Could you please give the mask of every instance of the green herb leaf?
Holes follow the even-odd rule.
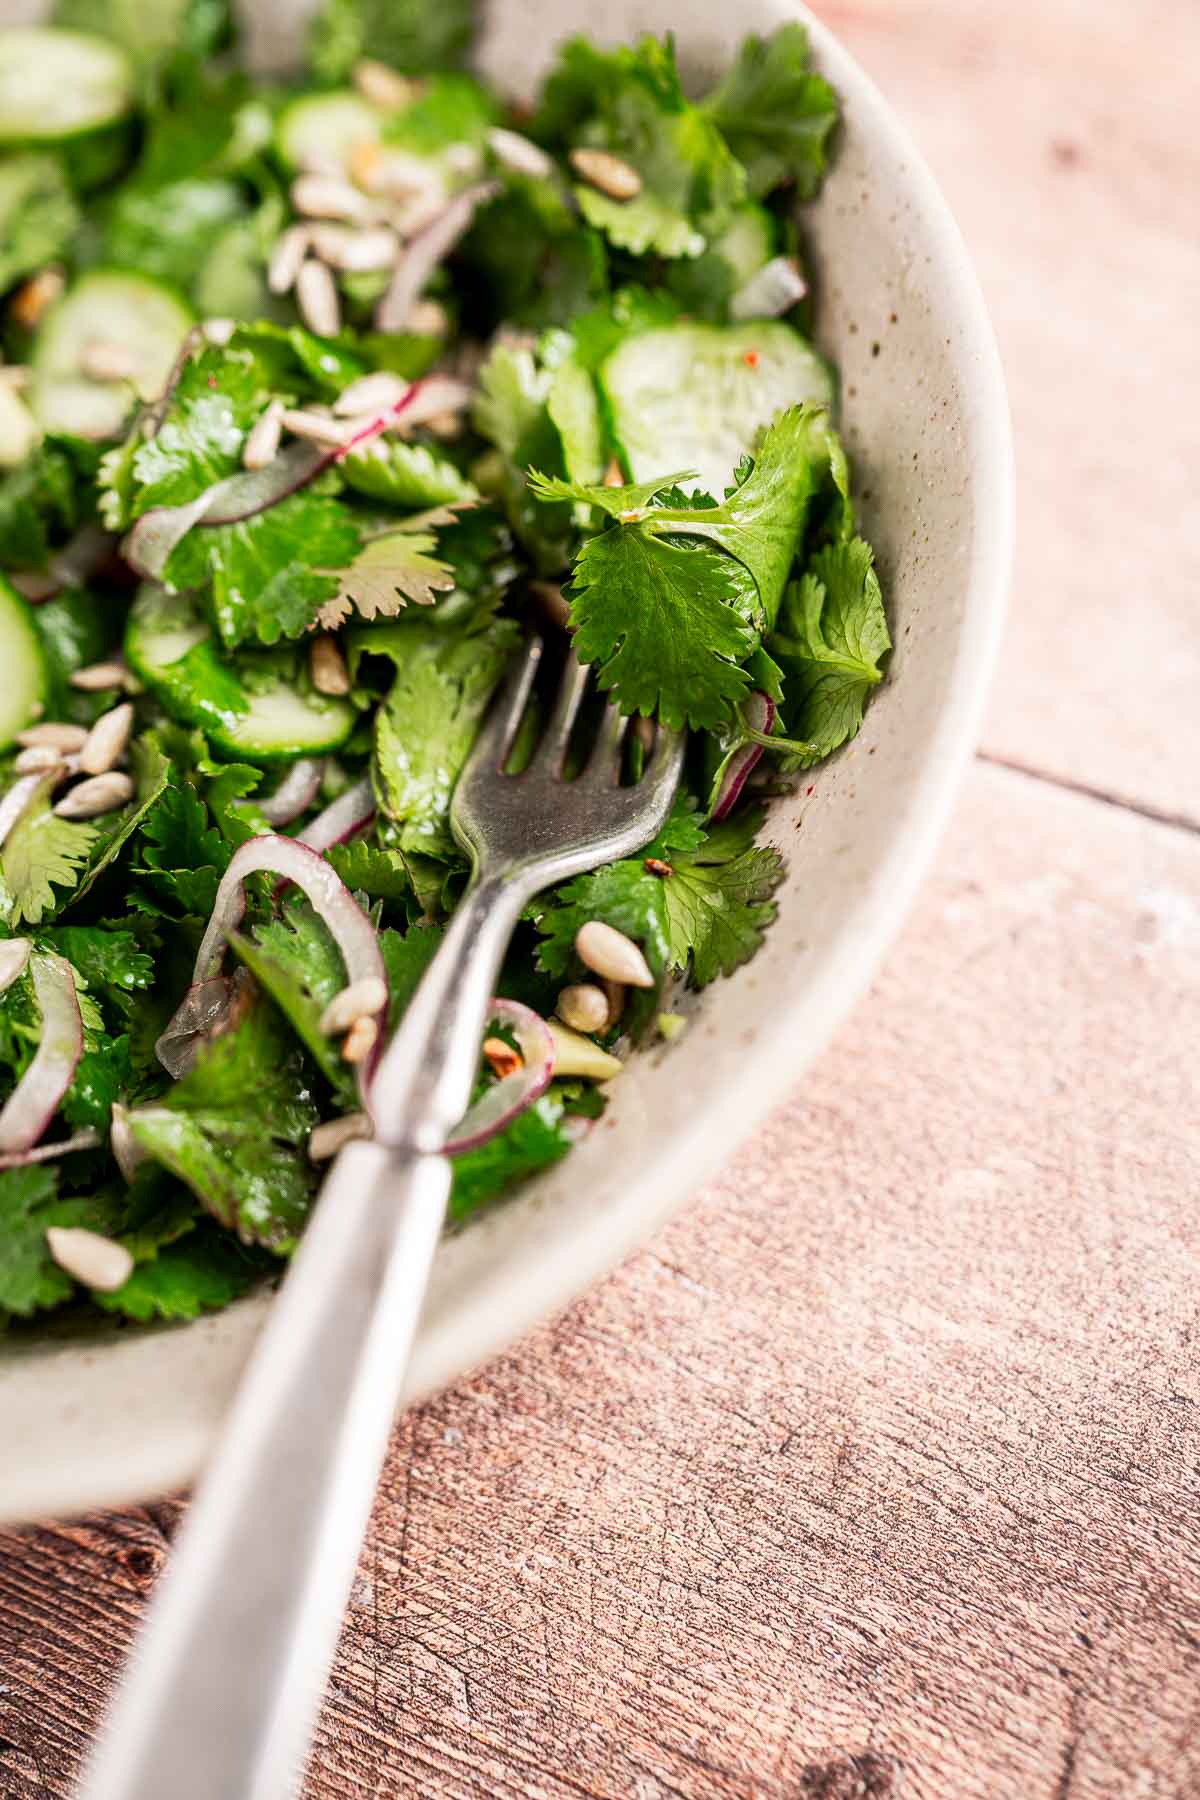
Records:
[[[315,74],[327,83],[343,80],[358,59],[370,56],[406,73],[421,74],[456,66],[466,58],[475,27],[475,0],[445,0],[433,8],[421,0],[326,0],[310,29],[310,57]]]
[[[107,1234],[119,1217],[120,1205],[113,1193],[57,1198],[58,1173],[50,1164],[0,1172],[0,1320],[5,1313],[26,1318],[39,1309],[55,1306],[71,1296],[74,1282],[51,1258],[44,1235],[51,1226],[77,1226]]]
[[[135,1109],[129,1116],[130,1129],[141,1148],[190,1187],[202,1205],[244,1240],[285,1255],[293,1248],[311,1199],[316,1178],[303,1148],[318,1116],[308,1094],[300,1058],[274,1008],[265,999],[250,1003],[236,1025],[216,1037],[201,1051],[195,1067],[157,1105]]]
[[[336,575],[338,593],[320,609],[319,623],[327,629],[336,629],[355,612],[364,620],[395,617],[407,602],[431,606],[439,595],[455,588],[454,570],[436,556],[437,536],[433,533],[404,526],[369,537],[347,568]]]
[[[66,820],[51,811],[53,781],[47,780],[25,809],[0,848],[0,921],[14,931],[24,922],[34,926],[54,915],[79,883],[99,832],[92,822]]]
[[[479,1146],[454,1158],[454,1181],[449,1208],[451,1220],[457,1224],[523,1180],[563,1159],[573,1143],[565,1128],[563,1100],[551,1089],[520,1114],[506,1129]]]
[[[76,470],[69,456],[55,444],[42,442],[25,460],[0,480],[0,567],[12,570],[45,568],[51,545],[75,527],[80,517]]]
[[[344,961],[327,926],[304,898],[298,898],[286,903],[277,917],[257,927],[251,937],[231,933],[229,941],[239,959],[246,964],[295,1031],[334,1090],[340,1102],[349,1107],[356,1104],[354,1073],[341,1057],[339,1043],[320,1030],[320,1020],[326,1006],[347,983]]]
[[[96,1293],[93,1298],[105,1311],[123,1314],[139,1321],[197,1319],[203,1312],[222,1308],[244,1294],[271,1266],[217,1225],[203,1221],[180,1241],[170,1245],[150,1260],[139,1262],[124,1285],[112,1293]]]
[[[0,164],[0,294],[23,278],[55,260],[67,246],[78,225],[80,215],[62,165],[56,157],[35,154],[10,156]]]
[[[823,181],[830,137],[839,117],[837,97],[827,82],[810,68],[807,32],[799,23],[787,23],[766,39],[751,35],[744,42],[738,58],[715,90],[702,102],[702,111],[721,133],[746,169],[750,194],[761,197],[786,182],[793,182],[801,199],[813,199]]]
[[[768,641],[769,649],[784,670],[785,718],[790,737],[817,744],[819,753],[806,761],[820,760],[858,732],[869,691],[883,679],[879,664],[891,646],[881,592],[870,545],[857,538],[830,546],[814,555],[805,576],[787,590],[778,629]]]
[[[402,509],[430,508],[450,503],[462,503],[479,498],[475,485],[464,477],[452,461],[424,444],[396,439],[380,440],[345,457],[340,466],[348,486],[364,495]]]

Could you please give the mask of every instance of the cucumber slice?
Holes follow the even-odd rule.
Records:
[[[102,440],[118,434],[136,398],[151,399],[162,391],[181,343],[194,320],[185,302],[172,290],[145,276],[106,270],[85,274],[50,311],[37,333],[32,354],[33,375],[28,402],[45,431]],[[83,372],[82,362],[92,344],[111,344],[127,350],[136,367],[130,380],[95,381]]]
[[[0,575],[0,667],[5,672],[0,687],[0,752],[10,748],[19,732],[41,715],[45,707],[49,685],[48,671],[30,607],[4,577]]]
[[[645,481],[681,468],[699,470],[699,487],[719,500],[741,456],[753,450],[764,427],[782,410],[800,402],[834,403],[834,382],[827,364],[791,327],[779,320],[727,327],[697,324],[665,327],[625,340],[601,366],[600,378],[609,401],[613,430],[626,458],[633,481]]]
[[[131,667],[173,718],[203,729],[214,748],[231,757],[261,762],[334,751],[348,740],[359,714],[346,700],[326,697],[309,688],[304,676],[302,652],[295,647],[241,653],[227,659],[220,655],[209,629],[187,594],[173,595],[152,584],[144,584],[133,603],[126,632],[125,653]]]
[[[89,34],[47,28],[30,27],[0,29],[0,146],[60,143],[119,123],[131,112],[136,79],[130,59],[116,44]]]
[[[361,144],[379,142],[386,115],[354,92],[348,90],[306,96],[294,101],[281,112],[275,127],[275,146],[280,159],[292,170],[348,169],[352,153]]]

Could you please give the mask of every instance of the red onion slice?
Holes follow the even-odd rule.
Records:
[[[98,1132],[90,1128],[86,1128],[70,1137],[35,1146],[25,1151],[0,1155],[0,1171],[23,1167],[56,1159],[64,1155],[98,1147],[101,1141]]]
[[[315,817],[297,836],[295,841],[306,845],[321,853],[334,845],[345,842],[373,820],[376,812],[376,803],[370,780],[365,777],[341,794]]]
[[[403,333],[412,308],[434,270],[469,228],[477,208],[499,191],[499,184],[493,181],[482,181],[463,189],[411,239],[398,260],[389,286],[376,308],[374,324],[383,333]]]
[[[258,803],[260,811],[272,826],[282,826],[290,823],[311,806],[319,791],[325,768],[325,758],[302,758],[294,762],[273,792]]]
[[[427,414],[420,411],[426,381],[414,382],[401,399],[372,419],[345,444],[331,447],[298,440],[292,443],[262,469],[241,471],[223,479],[183,506],[153,508],[139,518],[122,543],[122,554],[130,566],[147,579],[161,580],[171,553],[193,527],[210,528],[240,523],[263,512],[304,488],[326,469],[391,428],[412,412],[414,423]],[[453,401],[443,393],[434,411],[445,410]],[[443,376],[434,379],[444,387],[451,385]]]
[[[712,823],[719,823],[728,816],[740,797],[746,782],[764,753],[764,745],[751,741],[740,746],[729,758],[711,815]],[[766,737],[774,728],[777,708],[774,701],[760,690],[754,690],[743,705],[747,726]]]
[[[32,1062],[0,1112],[0,1154],[22,1153],[36,1145],[54,1116],[72,1080],[83,1049],[83,1030],[72,965],[56,954],[36,952],[30,958],[29,967],[42,1022],[41,1040]]]
[[[228,934],[240,925],[245,909],[245,879],[261,870],[300,887],[333,936],[345,964],[347,986],[371,977],[388,986],[385,966],[374,927],[329,864],[316,850],[296,839],[270,833],[249,840],[235,852],[217,890],[214,909],[197,954],[191,989],[155,1046],[160,1061],[172,1074],[191,1065],[201,1040],[211,1034],[212,1025],[226,1016],[233,984],[221,978]],[[359,1066],[360,1086],[367,1080],[377,1058],[371,1057]],[[387,1017],[384,1007],[377,1018],[381,1033]]]
[[[456,1155],[477,1147],[504,1129],[545,1091],[553,1075],[555,1056],[554,1040],[545,1021],[529,1007],[513,1000],[494,998],[491,1003],[488,1022],[504,1024],[512,1031],[523,1059],[523,1067],[488,1089],[459,1123],[445,1147],[445,1154]]]

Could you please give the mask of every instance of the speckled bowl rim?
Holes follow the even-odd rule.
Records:
[[[818,63],[837,88],[857,131],[872,139],[875,153],[903,167],[907,196],[938,279],[941,318],[955,343],[976,505],[951,682],[914,772],[903,823],[885,844],[867,889],[850,908],[828,954],[795,995],[760,1018],[751,1055],[705,1099],[703,1119],[656,1147],[651,1165],[631,1174],[625,1194],[593,1211],[577,1207],[539,1233],[535,1201],[518,1200],[444,1244],[406,1385],[406,1400],[430,1394],[498,1352],[564,1306],[649,1236],[756,1128],[790,1090],[858,999],[904,920],[943,831],[976,736],[1003,625],[1013,545],[1013,463],[1008,408],[996,345],[978,285],[958,229],[927,167],[871,81],[826,28],[802,7],[776,8],[806,19]],[[151,1334],[128,1331],[78,1343],[52,1340],[0,1363],[0,1517],[25,1518],[135,1500],[182,1485],[201,1467],[269,1301],[260,1295],[208,1320]]]

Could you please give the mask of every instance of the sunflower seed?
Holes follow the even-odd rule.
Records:
[[[114,1158],[126,1182],[132,1184],[140,1165],[147,1160],[147,1153],[137,1141],[130,1126],[128,1109],[120,1103],[114,1103],[111,1108],[109,1144]]]
[[[102,1292],[111,1292],[121,1287],[133,1272],[134,1260],[129,1250],[117,1241],[81,1227],[49,1227],[46,1232],[46,1241],[52,1258],[65,1272],[84,1285]]]
[[[352,1028],[362,1018],[374,1019],[387,1003],[388,991],[385,982],[377,976],[367,976],[350,984],[338,992],[328,1004],[321,1015],[319,1029],[327,1036],[338,1036]]]
[[[333,403],[333,411],[338,417],[353,416],[365,413],[374,414],[396,405],[408,394],[411,383],[396,375],[383,370],[359,378],[348,385]]]
[[[334,419],[331,414],[319,412],[313,409],[284,409],[281,415],[281,422],[284,429],[292,435],[310,441],[337,447],[346,445],[353,434],[352,421]]]
[[[432,414],[426,422],[428,430],[436,437],[444,441],[452,441],[462,436],[465,425],[460,415],[448,410]]]
[[[329,696],[340,697],[349,693],[351,684],[346,661],[335,639],[323,633],[312,640],[309,656],[310,676],[314,687],[319,693]]]
[[[596,973],[609,979],[638,987],[649,988],[654,986],[654,977],[640,948],[628,937],[602,921],[592,920],[584,924],[576,934],[574,948],[581,961]]]
[[[561,1021],[574,1030],[584,1033],[599,1033],[608,1024],[609,1007],[607,998],[601,987],[591,984],[576,984],[564,988],[557,997],[556,1012]]]
[[[578,1033],[559,1021],[552,1019],[546,1022],[555,1046],[554,1076],[580,1076],[601,1081],[610,1079],[621,1072],[623,1065],[619,1059],[602,1049],[589,1038]]]
[[[93,726],[78,756],[78,768],[86,775],[100,775],[112,769],[124,754],[131,734],[134,714],[133,706],[126,701],[100,717]]]
[[[14,771],[19,775],[45,773],[54,768],[62,768],[64,775],[68,772],[68,764],[64,761],[62,753],[46,745],[36,745],[21,750],[13,762]]]
[[[295,179],[290,190],[292,203],[297,211],[307,217],[355,223],[366,223],[374,217],[375,209],[362,191],[346,180],[321,174],[303,174]]]
[[[364,1112],[355,1112],[325,1122],[316,1127],[310,1135],[308,1146],[309,1157],[314,1163],[330,1159],[349,1142],[370,1137],[372,1133],[371,1121]]]
[[[303,263],[296,279],[296,299],[302,321],[317,336],[336,336],[341,329],[341,312],[339,296],[332,274],[324,264],[310,258]]]
[[[69,677],[70,685],[82,691],[90,692],[123,687],[126,683],[128,672],[124,664],[116,661],[108,661],[85,666],[72,671]]]
[[[44,722],[27,727],[17,734],[16,742],[24,747],[45,746],[68,754],[78,752],[88,737],[86,729],[75,724],[54,722]]]
[[[9,304],[9,315],[18,326],[28,330],[35,330],[47,311],[65,292],[66,281],[64,273],[56,267],[47,267],[26,280],[17,290]]]
[[[517,132],[501,127],[494,127],[487,133],[487,143],[498,161],[513,171],[536,178],[549,176],[553,169],[552,159],[533,141]]]
[[[417,335],[445,337],[449,329],[450,321],[446,308],[434,300],[423,299],[415,302],[404,321],[404,330]]]
[[[421,84],[397,72],[382,62],[365,58],[355,63],[351,72],[353,84],[362,97],[371,104],[385,110],[399,110],[410,105],[421,91]]]
[[[0,941],[0,993],[5,992],[23,973],[28,963],[32,948],[30,940],[26,938],[12,938]]]
[[[569,160],[576,171],[588,184],[614,199],[625,201],[635,198],[642,190],[642,178],[632,166],[609,152],[599,148],[577,147],[569,152]]]
[[[395,261],[400,251],[400,242],[395,232],[386,226],[375,226],[364,229],[355,229],[334,224],[320,224],[312,227],[310,233],[311,246],[316,255],[334,269],[343,272],[374,272],[389,268]]]
[[[234,318],[213,317],[203,321],[201,327],[205,340],[210,344],[217,347],[223,347],[228,344],[237,328],[237,322]]]
[[[354,1022],[343,1041],[341,1054],[344,1061],[352,1065],[360,1064],[369,1056],[377,1041],[379,1034],[379,1028],[376,1018],[363,1014]]]
[[[66,819],[85,820],[110,812],[126,804],[132,797],[134,789],[131,779],[124,773],[113,771],[91,777],[74,786],[53,808],[56,815]]]
[[[267,287],[274,296],[287,293],[294,285],[308,251],[309,237],[309,227],[300,225],[293,225],[281,233],[274,246],[267,269]]]
[[[281,400],[273,399],[261,414],[248,434],[243,447],[242,458],[243,466],[250,470],[258,469],[266,466],[274,460],[278,452],[282,433],[284,408]]]
[[[607,1027],[611,1028],[617,1024],[623,1015],[626,1003],[626,988],[622,983],[603,977],[600,984],[605,994],[608,1006]]]
[[[457,142],[449,145],[441,153],[441,159],[445,168],[456,177],[464,180],[474,178],[480,171],[483,160],[481,151],[476,146],[466,142]]]
[[[136,375],[139,365],[137,356],[127,345],[111,340],[97,339],[90,341],[83,346],[79,359],[80,370],[88,379],[99,382],[119,382],[129,380]]]

